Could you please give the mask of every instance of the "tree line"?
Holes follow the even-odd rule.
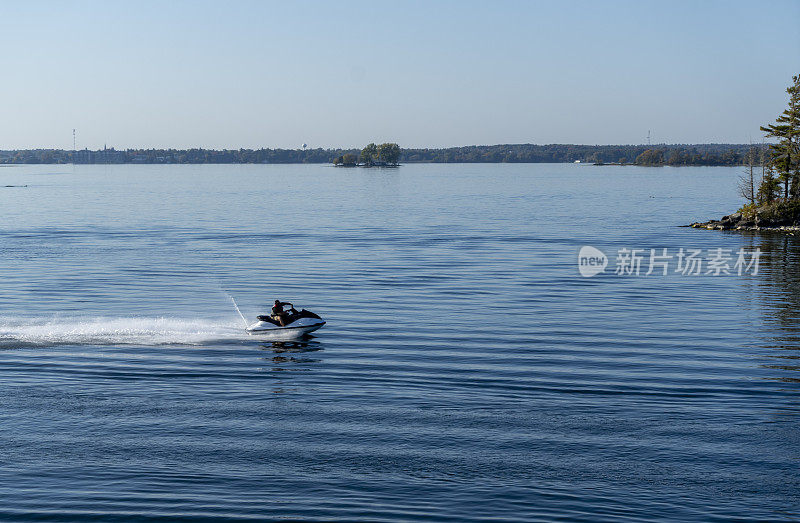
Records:
[[[0,151],[0,163],[95,164],[159,163],[180,164],[213,164],[246,163],[286,164],[305,163],[330,163],[335,157],[351,150],[333,149],[271,149],[267,148],[257,149],[218,150],[198,148],[186,149],[136,149],[116,150],[112,148],[97,150],[76,150],[45,149]]]
[[[747,165],[750,145],[736,144],[654,145],[622,145],[518,144],[484,145],[446,148],[412,148],[402,149],[395,143],[377,145],[371,144],[362,149],[250,149],[218,150],[198,148],[186,149],[135,149],[117,150],[113,148],[96,150],[85,149],[76,151],[57,149],[12,150],[0,151],[0,163],[20,164],[29,163],[63,164],[67,163],[86,164],[164,163],[190,164],[259,163],[267,164],[328,163],[374,165],[404,163],[561,163],[578,161],[602,164],[618,164],[652,166],[680,166],[687,165],[732,166]],[[767,149],[767,145],[759,145],[757,149]]]
[[[543,145],[527,144],[504,144],[506,145],[473,146],[439,149],[404,149],[400,159],[405,162],[464,163],[546,163],[585,162],[601,164],[613,164],[655,166],[679,166],[686,165],[731,166],[742,165],[749,146],[740,144],[657,145],[653,146],[637,145],[580,145],[558,144]]]

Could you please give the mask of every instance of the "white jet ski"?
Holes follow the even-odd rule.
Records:
[[[321,317],[310,311],[305,310],[297,311],[290,302],[286,304],[290,306],[289,313],[285,321],[285,326],[281,326],[279,322],[268,315],[263,315],[257,316],[258,322],[247,327],[246,331],[252,335],[257,335],[275,338],[297,338],[317,330],[326,324],[326,323]]]

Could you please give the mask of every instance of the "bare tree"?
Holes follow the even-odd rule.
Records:
[[[756,183],[754,169],[756,162],[756,156],[757,150],[752,144],[745,157],[745,172],[740,175],[738,185],[738,194],[749,201],[750,204],[754,204],[757,196],[756,189]]]

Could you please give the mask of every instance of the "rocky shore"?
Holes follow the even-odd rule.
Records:
[[[719,220],[711,220],[707,222],[698,222],[688,225],[693,228],[700,228],[712,230],[764,231],[795,232],[800,231],[800,204],[793,202],[787,203],[782,202],[775,204],[770,204],[748,209],[723,217]]]

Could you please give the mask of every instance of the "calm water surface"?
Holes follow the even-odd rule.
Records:
[[[206,518],[400,521],[795,520],[800,518],[800,327],[800,243],[795,237],[703,231],[675,227],[735,210],[737,169],[600,167],[572,165],[407,165],[395,170],[336,169],[326,166],[220,166],[29,166],[0,169],[0,520],[201,520]],[[616,276],[612,270],[592,278],[579,277],[575,256],[582,245],[595,245],[614,259],[620,248],[764,250],[757,276]],[[270,343],[246,335],[229,295],[251,319],[277,297],[311,309],[330,322],[314,338],[298,343]]]

